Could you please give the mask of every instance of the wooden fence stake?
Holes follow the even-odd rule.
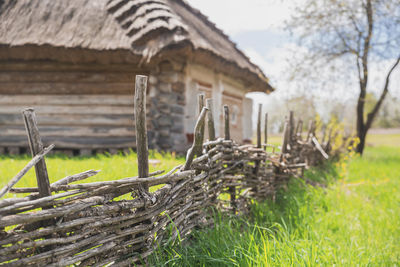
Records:
[[[289,116],[289,137],[288,141],[290,145],[294,137],[294,129],[295,125],[294,118],[294,111],[290,111]]]
[[[213,114],[213,103],[211,98],[206,100],[206,106],[208,110],[207,119],[208,124],[208,128],[209,140],[211,141],[215,140],[215,128]]]
[[[322,128],[322,133],[321,144],[324,144],[326,136],[327,129],[327,125],[323,125]]]
[[[303,122],[300,118],[299,120],[296,128],[296,137],[298,137],[301,141],[302,139],[302,132]]]
[[[201,145],[199,146],[197,146],[197,150],[196,153],[199,157],[202,153],[202,147],[203,141],[204,143],[205,127],[205,123],[204,123],[200,126],[201,136],[198,137],[200,138],[199,142]],[[198,97],[198,106],[199,116],[202,111],[205,105],[204,104],[204,94],[199,94]]]
[[[266,147],[265,147],[267,150],[268,136],[268,113],[265,113],[265,117],[264,132],[264,140]]]
[[[230,140],[230,130],[229,113],[229,107],[226,105],[224,105],[224,129],[225,137],[224,135],[225,140]]]
[[[31,107],[22,111],[22,112],[27,133],[32,157],[34,157],[38,154],[43,150],[43,146],[37,125],[36,116],[34,111]],[[44,157],[35,165],[35,169],[38,187],[39,193],[39,197],[45,197],[51,195],[50,184],[46,165]]]
[[[315,136],[316,136],[316,131],[318,126],[317,125],[317,121],[315,120],[313,120],[312,135]]]
[[[309,142],[312,131],[313,125],[313,120],[311,120],[309,121],[308,130],[307,137],[306,141]]]
[[[328,139],[325,146],[325,150],[329,150],[329,149],[331,141],[333,129],[335,127],[331,126],[329,132]],[[331,151],[327,151],[329,152]]]
[[[286,118],[285,121],[283,133],[282,150],[282,155],[286,153],[287,153],[288,136],[289,134],[289,123]]]
[[[224,112],[225,130],[225,140],[230,140],[231,138],[230,128],[229,121],[229,107],[226,105],[224,105]],[[235,215],[236,211],[236,187],[234,186],[230,186],[228,189],[229,194],[231,199],[231,206]]]
[[[146,100],[147,80],[147,76],[140,75],[136,75],[135,89],[134,104],[135,109],[136,137],[137,154],[138,162],[138,177],[143,178],[148,177],[149,172],[148,157],[148,143],[147,136],[146,113]],[[144,186],[144,190],[148,191],[148,186]]]
[[[199,146],[201,147],[202,145],[201,141],[203,140],[203,136],[200,136],[205,133],[201,131],[201,127],[204,125],[205,121],[205,117],[208,109],[204,106],[199,116],[195,126],[194,133],[194,140],[192,146],[187,152],[186,161],[184,167],[183,165],[183,170],[189,170],[193,161],[194,157]]]
[[[261,148],[261,118],[262,108],[262,104],[259,104],[258,112],[257,123],[257,148]]]
[[[224,126],[225,134],[224,139],[226,140],[230,140],[230,130],[229,111],[229,107],[226,105],[224,105]],[[233,210],[234,215],[235,214],[237,209],[236,204],[236,187],[234,186],[230,186],[228,189],[228,191],[230,195],[230,204]]]

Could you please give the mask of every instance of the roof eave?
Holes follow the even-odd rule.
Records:
[[[159,58],[164,56],[173,55],[180,51],[184,51],[184,56],[200,64],[213,66],[214,69],[219,72],[234,76],[243,81],[246,87],[246,91],[251,92],[262,92],[268,94],[275,90],[270,84],[268,78],[263,74],[261,70],[258,72],[251,71],[250,69],[241,67],[234,61],[229,60],[209,50],[200,48],[195,48],[191,42],[187,39],[183,41],[166,46],[151,58],[148,62],[152,61],[152,59]],[[211,62],[212,60],[213,64],[207,64]]]

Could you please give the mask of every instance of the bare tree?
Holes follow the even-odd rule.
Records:
[[[335,75],[351,75],[357,78],[358,82],[359,92],[356,111],[357,121],[356,125],[357,135],[360,141],[356,151],[362,155],[364,149],[366,136],[389,90],[390,80],[392,73],[400,63],[400,0],[306,0],[297,10],[296,14],[287,24],[288,29],[298,38],[301,46],[306,47],[308,52],[301,57],[296,59],[297,63],[296,74],[303,76],[314,71],[317,66],[328,65],[339,60],[342,64],[339,69],[331,68]],[[385,78],[384,84],[375,106],[369,112],[365,108],[365,102],[367,94],[367,89],[371,89],[369,70],[372,62],[389,62],[383,74]]]

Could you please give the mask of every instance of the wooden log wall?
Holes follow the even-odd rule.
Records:
[[[30,107],[34,108],[38,116],[38,123],[44,144],[54,143],[58,149],[72,149],[76,151],[89,151],[99,149],[118,149],[135,147],[135,130],[133,124],[134,106],[133,96],[134,92],[132,71],[110,71],[98,70],[93,66],[81,70],[66,66],[40,67],[39,62],[34,71],[24,71],[21,67],[13,69],[12,64],[0,72],[0,146],[13,151],[28,147],[22,119],[20,115],[23,108]]]

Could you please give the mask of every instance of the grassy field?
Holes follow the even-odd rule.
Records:
[[[367,148],[363,158],[354,157],[307,172],[307,178],[323,182],[327,187],[312,187],[294,179],[285,191],[279,193],[275,202],[254,203],[250,216],[235,218],[226,218],[219,214],[215,215],[215,228],[195,232],[189,242],[184,245],[177,243],[159,252],[150,259],[150,265],[161,266],[165,265],[174,266],[333,266],[400,266],[400,135],[370,136],[367,142],[371,146]],[[125,155],[108,156],[104,155],[85,158],[69,158],[61,156],[52,156],[47,159],[49,175],[52,182],[69,175],[91,169],[101,169],[101,173],[87,181],[109,180],[137,175],[136,154]],[[9,157],[1,156],[0,162],[1,187],[29,161],[29,157]],[[152,154],[151,158],[161,160],[160,164],[150,166],[151,171],[162,169],[168,170],[177,165],[183,163],[183,158],[176,158],[170,155]],[[16,187],[35,186],[34,170],[18,183]],[[6,197],[15,197],[11,193]]]
[[[137,158],[135,152],[130,154],[108,155],[100,155],[89,157],[77,157],[69,158],[63,155],[53,155],[46,157],[46,161],[49,177],[51,183],[67,176],[85,171],[90,169],[101,170],[99,174],[84,180],[86,182],[102,181],[113,180],[128,177],[137,176]],[[0,156],[0,187],[2,187],[29,162],[30,156],[16,156],[12,157],[6,156]],[[184,163],[184,158],[180,157],[177,158],[173,155],[150,152],[151,163],[149,168],[150,172],[158,170],[163,170],[168,171],[176,166]],[[36,187],[36,179],[33,167],[14,187]],[[4,197],[17,197],[17,195],[9,193]]]
[[[369,134],[371,135],[367,135],[367,141],[366,139],[367,146],[377,147],[381,146],[394,147],[400,147],[400,134]]]

